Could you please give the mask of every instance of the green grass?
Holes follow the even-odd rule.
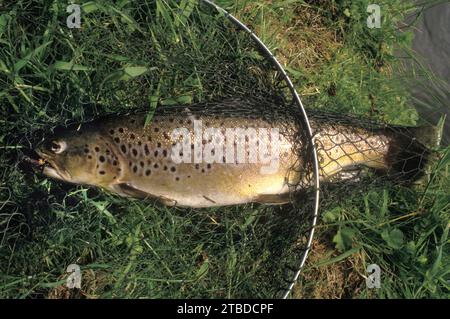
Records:
[[[19,166],[22,150],[34,145],[47,130],[66,121],[81,121],[106,113],[143,109],[151,112],[156,108],[236,96],[269,96],[280,86],[269,65],[254,48],[246,35],[230,31],[221,17],[188,5],[193,1],[182,1],[177,5],[168,0],[146,1],[107,1],[83,2],[82,30],[68,29],[65,24],[67,14],[64,5],[58,1],[39,1],[24,0],[0,6],[0,158],[0,296],[9,298],[76,297],[172,298],[197,297],[275,297],[285,285],[282,278],[289,278],[288,266],[294,267],[299,255],[295,245],[308,220],[291,209],[253,205],[205,210],[189,210],[158,208],[147,202],[123,199],[89,188],[62,184],[28,172]],[[448,174],[450,155],[446,149],[427,187],[409,188],[385,184],[367,187],[362,193],[346,186],[346,197],[325,192],[316,242],[326,248],[314,250],[294,295],[300,297],[449,298],[449,243],[450,189]],[[400,60],[393,55],[394,44],[409,50],[412,33],[399,33],[395,26],[411,4],[392,0],[382,5],[384,16],[382,29],[368,30],[365,25],[367,1],[318,1],[286,1],[273,5],[268,1],[217,1],[252,26],[273,51],[283,57],[305,104],[311,108],[336,110],[397,124],[417,125],[421,121],[410,104],[406,80],[412,75],[398,72]],[[66,266],[73,263],[80,264],[83,276],[82,291],[68,291],[64,287]],[[365,266],[376,262],[382,269],[382,289],[368,290],[364,284]],[[428,75],[427,70],[417,69],[416,74]]]

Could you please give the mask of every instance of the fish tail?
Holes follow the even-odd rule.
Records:
[[[393,139],[386,157],[386,162],[388,166],[390,175],[394,175],[399,177],[404,180],[413,181],[418,181],[425,176],[429,176],[433,161],[437,154],[434,150],[440,146],[442,135],[442,125],[436,126],[406,127],[393,127],[389,129],[393,135]]]

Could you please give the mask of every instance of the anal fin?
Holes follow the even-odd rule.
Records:
[[[281,205],[286,204],[291,202],[290,193],[288,192],[289,193],[277,194],[264,194],[258,195],[258,196],[255,200],[255,202],[263,204],[272,205]]]

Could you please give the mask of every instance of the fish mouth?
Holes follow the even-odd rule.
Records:
[[[47,154],[39,150],[35,150],[29,155],[25,156],[23,160],[31,165],[33,169],[37,170],[41,173],[49,177],[60,180],[69,181],[71,177],[67,171],[61,169],[56,165],[55,161],[50,158]]]

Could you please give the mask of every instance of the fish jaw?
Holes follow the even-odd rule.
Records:
[[[55,168],[47,166],[44,166],[42,173],[47,176],[52,178],[60,180],[67,181],[67,179],[62,176]]]
[[[57,180],[61,180],[67,182],[71,182],[72,177],[69,172],[60,168],[55,161],[51,159],[49,155],[42,151],[38,149],[35,151],[39,158],[37,161],[33,161],[33,165],[41,169],[41,171],[44,175]]]

